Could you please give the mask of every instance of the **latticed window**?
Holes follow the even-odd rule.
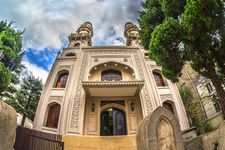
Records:
[[[58,123],[60,111],[60,105],[58,104],[54,104],[50,106],[49,109],[46,123],[46,127],[56,128],[58,127]]]
[[[122,80],[122,76],[120,71],[115,70],[111,69],[108,69],[110,70],[103,71],[101,75],[101,80],[103,81],[107,80],[105,81],[121,81]]]
[[[153,72],[154,78],[157,86],[166,86],[165,82],[161,74],[157,72]]]
[[[68,71],[66,72],[60,73],[58,76],[57,83],[56,81],[55,88],[65,88],[67,82],[68,76],[69,75]]]

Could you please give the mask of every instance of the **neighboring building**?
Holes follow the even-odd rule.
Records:
[[[216,92],[215,88],[209,79],[207,79],[200,75],[192,69],[189,63],[186,63],[182,71],[182,75],[180,79],[179,80],[179,85],[182,86],[186,86],[190,89],[193,96],[193,103],[197,103],[201,104],[198,106],[200,106],[198,110],[199,117],[203,120],[207,120],[213,118],[219,114],[221,114],[221,109],[220,105],[216,96]]]
[[[47,80],[38,106],[34,123],[34,128],[41,131],[65,135],[87,135],[98,136],[129,135],[136,134],[137,127],[140,121],[159,106],[164,106],[173,112],[179,121],[182,130],[186,130],[189,126],[186,114],[177,86],[164,78],[161,74],[159,66],[153,61],[148,58],[147,53],[140,45],[140,41],[138,28],[131,23],[126,23],[124,33],[127,40],[125,46],[92,46],[91,39],[93,35],[92,23],[86,22],[79,27],[77,31],[69,36],[69,46],[63,49],[62,53],[58,55],[52,67]]]

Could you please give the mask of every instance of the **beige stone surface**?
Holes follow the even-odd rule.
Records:
[[[225,121],[223,121],[217,130],[204,135],[202,138],[203,150],[213,149],[220,150],[225,150]]]
[[[186,130],[189,126],[185,111],[177,86],[168,80],[164,79],[167,82],[166,86],[157,86],[154,78],[153,71],[156,70],[160,72],[161,68],[153,61],[146,58],[147,51],[142,48],[139,44],[139,39],[138,28],[131,23],[126,24],[124,29],[127,40],[126,46],[92,46],[91,41],[93,34],[93,29],[91,23],[86,22],[79,27],[77,31],[69,36],[69,46],[63,49],[61,54],[58,55],[51,69],[39,102],[34,122],[34,129],[41,131],[64,135],[70,134],[77,135],[91,135],[100,136],[100,111],[106,107],[101,105],[101,101],[110,101],[123,100],[125,104],[122,109],[125,113],[126,117],[127,131],[128,135],[136,134],[137,127],[140,121],[158,107],[163,105],[162,103],[166,101],[171,103],[182,130]],[[48,107],[54,103],[58,103],[61,107],[59,118],[58,127],[56,128],[46,128],[46,122],[48,114]],[[101,73],[108,69],[113,69],[121,72],[122,77],[122,81],[101,81]],[[68,80],[65,88],[55,88],[55,84],[57,80],[58,76],[61,71],[68,71],[69,73]],[[90,107],[94,102],[95,106],[95,112],[90,112]],[[135,111],[131,111],[131,101],[135,104]],[[71,52],[75,56],[68,56]],[[75,46],[80,42],[80,47]],[[135,83],[141,81],[141,83],[137,84]]]
[[[65,144],[64,146],[65,150],[136,150],[136,135],[122,136],[103,136],[99,137],[95,136],[80,136],[66,135],[62,137]]]
[[[0,99],[0,150],[12,150],[13,148],[14,141],[16,134],[16,112],[13,108],[2,101]]]
[[[214,131],[200,136],[194,139],[185,142],[185,149],[188,150],[225,150],[225,121],[223,121],[220,125],[218,129]]]
[[[162,107],[158,107],[158,108],[145,118],[142,120],[138,127],[137,132],[137,138],[136,136],[137,142],[137,149],[140,150],[182,150],[184,149],[182,136],[180,126],[174,114],[167,109]]]

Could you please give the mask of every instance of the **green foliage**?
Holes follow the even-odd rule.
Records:
[[[176,19],[170,18],[166,18],[162,24],[156,27],[152,34],[152,37],[149,49],[151,49],[149,52],[151,58],[156,61],[158,65],[162,66],[162,72],[164,76],[168,78],[174,82],[177,81],[177,76],[180,76],[180,73],[185,60],[184,57],[185,57],[185,53],[184,52],[180,50],[180,46],[182,34],[181,26],[179,24]]]
[[[178,0],[180,1],[176,0],[159,0],[160,3],[162,7],[162,10],[165,15],[165,16],[170,17],[176,18],[177,19],[181,14],[184,10],[184,7],[186,3],[186,0]]]
[[[192,60],[192,68],[205,77],[209,77],[208,69],[205,65],[210,64],[214,65],[218,63],[218,67],[222,67],[220,70],[224,68],[220,65],[220,61],[223,60],[221,56],[225,56],[225,49],[223,48],[225,35],[225,28],[224,7],[223,2],[220,0],[211,1],[197,0],[189,0],[185,8],[184,14],[181,19],[181,23],[183,28],[186,33],[184,38],[184,42],[186,46],[186,50],[188,55],[188,59]]]
[[[179,88],[180,92],[184,105],[185,106],[188,117],[189,118],[191,119],[191,122],[190,122],[192,126],[196,126],[197,132],[198,135],[206,133],[212,131],[212,127],[209,125],[207,121],[202,121],[198,116],[197,111],[198,111],[197,109],[199,108],[199,104],[197,103],[193,103],[193,98],[192,94],[190,90],[187,86],[183,85],[183,86]]]
[[[6,89],[8,85],[10,82],[10,76],[11,74],[9,69],[4,67],[4,66],[0,61],[0,84],[1,82],[0,87],[0,92],[2,88],[3,89]]]
[[[140,33],[143,44],[145,48],[149,49],[150,58],[156,61],[162,68],[162,74],[173,82],[177,82],[178,78],[181,74],[181,71],[185,61],[190,61],[192,68],[200,74],[207,78],[210,78],[215,87],[222,106],[223,114],[225,119],[225,92],[222,86],[221,78],[224,79],[225,75],[225,64],[224,62],[225,54],[225,3],[221,0],[187,0],[186,2],[183,0],[147,0],[143,5],[144,9],[140,14],[140,18],[139,22],[141,29]],[[157,18],[153,20],[154,15],[151,13],[154,9],[160,12],[162,17]],[[154,3],[160,4],[156,6],[148,5]],[[220,72],[223,75],[219,75]]]
[[[34,119],[36,108],[38,104],[39,99],[41,94],[42,86],[43,86],[41,80],[37,78],[36,78],[32,75],[28,75],[27,77],[22,79],[22,83],[19,90],[16,93],[14,98],[11,98],[5,101],[7,103],[16,109],[17,112],[22,114],[32,120]]]
[[[198,113],[197,115],[198,111],[199,105],[198,103],[194,103],[193,100],[193,96],[190,90],[187,86],[183,85],[184,86],[181,86],[179,90],[182,98],[183,103],[185,107],[187,114],[187,115],[190,120],[189,120],[191,125],[196,125],[197,120],[199,120],[198,117]]]
[[[151,33],[153,32],[155,27],[162,23],[165,18],[165,16],[161,8],[161,6],[158,0],[146,0],[145,4],[144,2],[142,3],[143,9],[140,13],[140,19],[137,21],[139,21],[140,29],[141,40],[143,45],[145,49],[148,49],[151,37]],[[152,9],[149,9],[150,8]]]
[[[196,122],[197,134],[199,135],[212,131],[213,129],[207,121],[201,121],[197,120]]]
[[[0,24],[0,62],[1,66],[0,71],[0,80],[2,85],[0,87],[0,93],[2,93],[7,87],[11,81],[12,75],[13,77],[12,72],[16,71],[19,66],[20,66],[23,53],[21,50],[22,42],[21,36],[22,32],[18,31],[17,31],[13,28],[11,26],[12,23],[7,24],[7,22],[3,21],[1,21]]]

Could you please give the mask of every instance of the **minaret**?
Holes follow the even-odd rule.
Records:
[[[137,26],[130,22],[129,22],[125,24],[124,35],[126,38],[127,39],[126,44],[128,46],[139,46],[140,44],[140,39],[139,30]]]
[[[93,37],[93,31],[92,24],[90,22],[86,22],[80,26],[77,30],[76,33],[71,33],[71,35],[69,37],[69,46],[67,47],[72,47],[79,48],[87,46],[92,46],[91,38]]]

